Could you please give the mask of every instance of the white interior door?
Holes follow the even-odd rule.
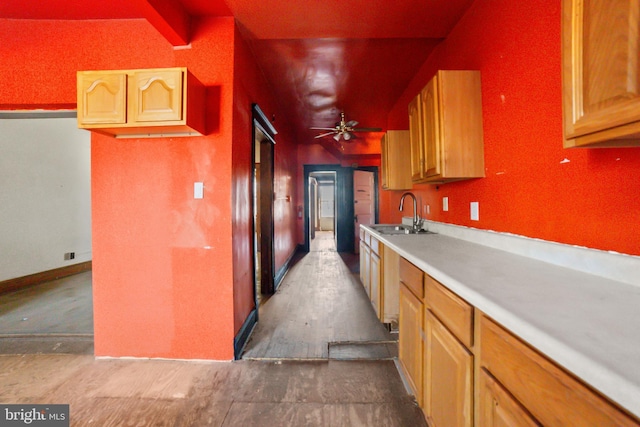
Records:
[[[359,224],[371,224],[375,222],[374,209],[374,172],[355,170],[353,178],[354,182],[354,209],[355,231],[355,248],[357,253],[359,250]]]

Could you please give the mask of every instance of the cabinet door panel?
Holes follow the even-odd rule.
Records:
[[[441,161],[440,157],[442,153],[440,129],[440,108],[438,98],[438,76],[436,75],[424,88],[421,93],[421,98],[423,121],[423,137],[424,143],[423,150],[425,176],[429,177],[441,174]]]
[[[639,67],[640,37],[638,26],[640,19],[640,0],[612,0],[608,1],[582,0],[563,0],[563,64],[565,123],[565,138],[574,138],[640,121],[640,71]],[[598,140],[593,135],[589,141]]]
[[[399,333],[399,358],[408,382],[413,390],[416,400],[420,406],[422,406],[423,370],[423,305],[419,299],[415,297],[411,291],[401,281],[400,288]]]
[[[408,108],[409,112],[410,130],[411,160],[411,177],[413,182],[420,182],[424,177],[424,163],[423,136],[423,121],[422,104],[420,94],[418,94],[410,103]]]
[[[486,427],[542,427],[498,382],[483,368],[480,374],[480,387],[479,394],[480,404],[479,425]]]
[[[134,72],[130,98],[134,101],[131,105],[132,114],[130,122],[178,121],[182,120],[183,92],[183,74],[181,70],[147,70],[149,71]]]
[[[426,341],[424,363],[425,369],[424,382],[424,405],[427,418],[433,427],[470,427],[473,419],[472,412],[472,383],[473,359],[470,353],[435,317],[431,312],[427,310],[425,323]]]
[[[378,318],[382,317],[381,316],[381,301],[380,297],[381,293],[381,260],[379,256],[372,251],[371,253],[370,266],[370,299],[375,311]]]
[[[366,273],[367,267],[366,268],[367,263],[366,254],[366,246],[363,239],[361,239],[359,244],[359,248],[360,270],[360,279],[362,284],[366,287],[366,283],[367,279]]]
[[[80,125],[103,124],[124,124],[126,121],[126,114],[127,75],[124,73],[110,73],[78,72],[78,122]]]

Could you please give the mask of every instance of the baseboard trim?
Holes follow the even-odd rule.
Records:
[[[234,339],[234,356],[235,360],[239,360],[241,356],[245,346],[257,322],[257,309],[254,308],[250,313],[240,329],[240,330]]]
[[[84,262],[54,269],[25,276],[6,280],[0,282],[0,294],[17,290],[23,288],[58,279],[91,270],[92,268],[92,260]]]
[[[274,278],[274,291],[277,289],[288,271],[295,256],[297,254],[302,252],[304,247],[303,245],[298,244],[295,249],[290,255],[289,257],[277,272]]]

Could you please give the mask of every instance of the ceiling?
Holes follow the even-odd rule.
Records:
[[[309,127],[333,127],[339,119],[340,111],[344,111],[348,120],[357,120],[360,127],[385,127],[388,113],[435,46],[445,37],[474,0],[294,0],[111,0],[104,2],[89,0],[5,0],[0,3],[0,18],[23,19],[119,19],[146,18],[175,46],[189,43],[189,26],[192,18],[202,16],[234,16],[242,32],[249,42],[259,65],[267,78],[288,120],[296,124],[299,143],[314,142],[317,131],[310,131]]]

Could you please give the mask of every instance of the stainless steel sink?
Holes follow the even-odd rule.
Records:
[[[393,235],[416,234],[434,234],[426,230],[413,231],[410,226],[387,224],[373,224],[368,226],[380,234],[389,235]]]

